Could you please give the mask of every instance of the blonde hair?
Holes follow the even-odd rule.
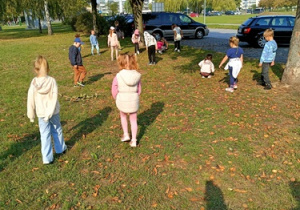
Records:
[[[137,59],[135,55],[131,54],[120,54],[118,57],[118,62],[119,68],[120,70],[125,69],[134,70],[138,70],[138,68]]]
[[[266,29],[263,34],[264,37],[274,37],[274,31],[271,29]]]
[[[34,63],[34,69],[38,76],[47,76],[49,72],[50,71],[48,62],[47,61],[43,56],[39,55],[36,59]]]
[[[237,37],[233,36],[231,37],[230,37],[229,41],[229,45],[231,43],[236,46],[240,45],[239,44],[239,39]]]

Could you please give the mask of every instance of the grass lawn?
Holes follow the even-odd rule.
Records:
[[[138,134],[139,146],[135,149],[119,140],[122,134],[118,111],[110,94],[111,83],[118,70],[116,62],[110,60],[110,51],[106,48],[107,37],[100,37],[101,56],[91,56],[88,36],[81,36],[85,44],[82,50],[83,62],[88,71],[85,88],[74,88],[72,84],[73,73],[68,58],[68,48],[73,42],[75,33],[68,27],[57,24],[54,28],[54,36],[41,35],[36,31],[27,31],[22,27],[4,27],[0,34],[1,43],[0,60],[1,83],[0,109],[0,209],[203,209],[300,209],[300,167],[299,142],[300,94],[291,88],[282,87],[279,83],[285,65],[277,63],[270,71],[270,77],[275,87],[268,92],[256,84],[260,77],[260,70],[257,66],[258,60],[246,59],[239,77],[239,89],[233,93],[224,92],[228,82],[227,71],[216,69],[215,76],[210,79],[202,79],[199,75],[198,63],[208,52],[204,50],[184,47],[180,54],[173,52],[172,45],[166,54],[157,55],[158,65],[148,67],[147,52],[143,49],[138,57],[142,79],[142,93],[138,118],[139,130]],[[50,75],[56,78],[59,87],[61,110],[60,114],[68,151],[65,155],[55,157],[54,165],[42,166],[39,131],[37,122],[31,124],[26,115],[27,90],[34,75],[32,68],[33,59],[40,54],[48,59],[50,67]],[[133,52],[133,46],[128,37],[121,42],[123,48],[122,52]],[[215,52],[213,62],[217,67],[224,54]]]

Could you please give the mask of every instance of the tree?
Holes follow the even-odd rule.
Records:
[[[142,43],[144,43],[144,39],[143,32],[144,32],[143,27],[142,12],[144,0],[130,0],[130,5],[131,5],[134,17],[134,20],[135,28],[140,30],[141,39]]]
[[[130,14],[132,14],[132,9],[130,3],[130,2],[131,1],[127,0],[126,1],[124,4],[124,9],[125,13]]]
[[[93,29],[97,35],[99,32],[97,25],[97,1],[95,0],[91,0],[92,9],[93,25]]]
[[[118,3],[114,2],[109,3],[111,2],[109,2],[107,5],[110,11],[111,11],[111,15],[114,16],[118,11]]]
[[[44,0],[45,14],[47,23],[48,31],[48,35],[53,35],[52,27],[51,22],[51,20],[49,12],[49,8],[48,1],[46,0]]]
[[[288,58],[285,70],[284,70],[281,82],[284,84],[291,85],[300,85],[300,65],[299,61],[300,49],[300,0],[298,0],[295,24],[293,31],[292,37],[291,39],[289,51]]]

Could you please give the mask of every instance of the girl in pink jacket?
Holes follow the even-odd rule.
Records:
[[[112,62],[114,60],[114,56],[113,55],[115,50],[116,56],[116,60],[118,57],[118,50],[119,42],[117,36],[117,35],[115,32],[114,34],[115,28],[111,26],[109,31],[108,40],[108,47],[112,48],[111,49],[111,58]]]
[[[133,34],[131,39],[133,44],[135,45],[135,53],[137,54],[141,53],[139,51],[139,46],[140,38],[139,31],[140,30],[136,29]]]
[[[118,61],[120,72],[116,76],[113,81],[112,86],[112,96],[116,101],[116,105],[120,112],[121,123],[123,131],[123,136],[121,139],[122,142],[130,141],[130,147],[136,147],[137,143],[137,138],[136,140],[138,126],[137,125],[137,112],[139,108],[139,96],[141,93],[141,74],[137,71],[138,67],[135,55],[122,54],[118,57]],[[128,132],[128,128],[127,117],[129,115],[131,127],[131,142],[130,137]]]

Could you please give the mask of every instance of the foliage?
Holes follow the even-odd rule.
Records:
[[[71,24],[72,28],[76,31],[81,32],[88,34],[90,33],[90,32],[93,28],[92,14],[89,12],[85,12],[87,13],[83,13],[76,17],[73,17]],[[99,33],[102,34],[107,34],[108,32],[109,26],[107,22],[104,17],[97,15],[97,25],[99,29]]]
[[[114,16],[116,13],[117,15],[118,9],[118,3],[116,2],[108,2],[107,5],[110,11],[111,11],[111,15]]]
[[[125,13],[130,14],[132,14],[132,9],[130,4],[130,0],[126,0],[126,2],[124,4],[124,9]]]

